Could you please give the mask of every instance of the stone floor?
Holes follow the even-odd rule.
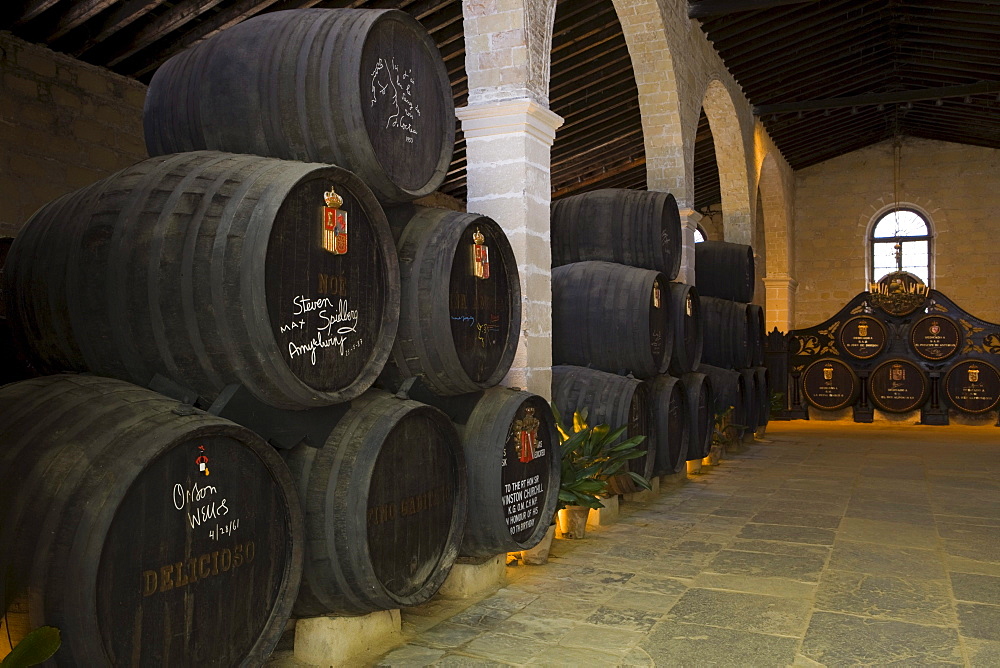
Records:
[[[508,567],[509,584],[494,595],[456,612],[441,601],[403,612],[403,630],[409,641],[374,662],[381,666],[691,666],[1000,665],[1000,427],[940,426],[799,422],[770,424],[766,437],[664,491],[647,505],[623,504],[619,522],[590,531],[583,541],[556,540],[549,565]]]

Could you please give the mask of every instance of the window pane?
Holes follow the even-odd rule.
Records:
[[[873,243],[874,269],[873,277],[877,280],[887,273],[897,270],[894,245],[893,243],[886,243]]]
[[[925,236],[929,234],[926,223],[919,215],[912,211],[900,210],[901,211],[890,212],[881,218],[874,228],[873,238],[889,238],[899,236]]]
[[[903,242],[903,269],[916,275],[922,279],[925,284],[929,284],[928,263],[928,241],[913,241],[911,242]]]
[[[704,235],[701,230],[696,228],[694,231],[694,243],[702,242],[706,240]]]

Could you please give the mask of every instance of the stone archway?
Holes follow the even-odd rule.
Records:
[[[719,79],[712,79],[707,85],[703,100],[703,109],[708,119],[716,149],[716,161],[718,165],[724,221],[725,240],[737,243],[750,244],[753,236],[753,210],[750,195],[745,145],[737,112],[729,91]]]

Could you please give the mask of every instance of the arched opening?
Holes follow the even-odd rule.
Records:
[[[719,186],[719,197],[722,207],[725,240],[737,243],[750,244],[752,240],[751,204],[746,156],[742,132],[734,103],[729,92],[721,81],[714,79],[708,83],[703,100],[703,113],[707,119],[716,162]],[[699,188],[696,177],[696,189]]]
[[[876,281],[886,274],[896,271],[906,271],[919,277],[929,286],[933,286],[933,231],[929,218],[914,208],[894,206],[890,209],[882,212],[873,218],[867,240],[868,250],[868,270],[870,281]]]

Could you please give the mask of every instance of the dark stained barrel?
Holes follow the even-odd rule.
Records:
[[[956,353],[962,342],[962,336],[959,330],[959,326],[950,318],[936,315],[928,315],[916,321],[910,328],[910,344],[916,354],[923,358],[934,362],[943,360]]]
[[[884,324],[878,319],[869,315],[858,315],[845,321],[837,334],[841,350],[849,356],[856,359],[863,360],[872,359],[881,353],[884,349],[888,340],[888,333]]]
[[[944,380],[945,393],[950,404],[958,410],[968,413],[984,413],[994,409],[1000,404],[1000,370],[995,366],[981,360],[963,360],[953,365],[946,374]]]
[[[25,225],[10,251],[4,275],[8,311],[17,337],[40,372],[89,371],[146,386],[156,373],[192,390],[210,402],[229,384],[241,383],[259,400],[280,408],[300,409],[348,401],[372,385],[390,352],[398,320],[399,281],[395,249],[384,214],[370,191],[353,174],[336,167],[206,151],[151,158],[42,207]],[[324,195],[333,189],[344,203],[327,207]]]
[[[714,395],[711,379],[703,373],[695,372],[690,372],[681,376],[687,402],[689,444],[687,454],[687,461],[699,460],[707,456],[711,447],[714,425]]]
[[[869,397],[876,407],[886,412],[903,413],[919,409],[927,398],[929,387],[929,379],[923,370],[913,361],[905,359],[890,359],[877,366],[869,375]]]
[[[746,391],[745,398],[744,410],[746,430],[744,432],[744,436],[751,435],[761,423],[762,401],[761,399],[762,391],[760,387],[757,373],[752,367],[738,370],[743,377],[745,390]]]
[[[10,323],[6,317],[5,306],[6,301],[3,294],[3,273],[7,255],[14,239],[10,237],[0,237],[0,385],[26,379],[37,375],[15,343],[11,329]]]
[[[599,260],[659,271],[671,282],[677,277],[680,265],[682,244],[682,230],[676,201],[670,193],[625,189],[602,189],[560,199],[551,204],[551,230],[552,266],[558,266],[582,261]]]
[[[701,361],[703,349],[703,336],[699,294],[694,286],[671,281],[669,288],[671,295],[669,303],[671,311],[670,326],[673,332],[673,348],[668,371],[678,377],[697,368]]]
[[[661,375],[649,381],[653,425],[656,435],[656,455],[654,469],[654,475],[677,473],[684,469],[688,451],[690,422],[688,412],[688,407],[683,382],[673,376]]]
[[[446,210],[403,205],[387,211],[397,242],[401,281],[400,324],[390,360],[400,378],[421,377],[428,388],[440,395],[454,395],[472,392],[497,385],[509,371],[516,349],[520,331],[521,296],[518,272],[512,248],[502,228],[489,217]]]
[[[570,421],[574,413],[585,408],[589,411],[587,423],[592,426],[607,423],[613,430],[624,426],[628,426],[622,440],[641,435],[647,436],[639,448],[646,451],[645,455],[628,461],[628,470],[638,473],[648,480],[654,469],[657,449],[656,432],[652,423],[649,389],[645,382],[592,369],[565,365],[552,367],[553,402],[566,422]],[[619,494],[635,492],[641,489],[627,476],[613,476],[609,481],[608,491],[612,494]]]
[[[50,625],[61,629],[62,644],[53,661],[66,666],[152,665],[226,666],[263,664],[285,629],[301,576],[303,548],[302,515],[289,473],[275,451],[249,430],[122,381],[89,376],[54,375],[0,387],[0,537],[0,596],[6,624],[0,646],[7,644],[7,630],[16,644],[18,629]]]
[[[729,424],[733,426],[738,437],[742,437],[745,431],[754,427],[749,421],[754,418],[749,409],[748,390],[745,377],[740,371],[716,367],[709,365],[701,364],[698,371],[708,376],[711,380],[714,415],[720,415],[732,408],[729,419]]]
[[[769,422],[771,407],[771,387],[769,369],[765,366],[757,366],[752,369],[756,375],[758,392],[758,402],[757,427],[765,427]]]
[[[535,394],[498,387],[485,391],[465,421],[459,426],[468,474],[468,519],[460,554],[469,557],[487,557],[506,552],[528,549],[540,542],[549,527],[557,506],[561,471],[561,453],[555,420],[547,400]]]
[[[302,586],[293,612],[301,617],[331,613],[362,614],[378,610],[417,605],[428,600],[444,582],[458,554],[466,517],[466,471],[458,436],[445,414],[434,408],[373,389],[352,402],[351,408],[333,430],[323,448],[315,448],[302,444],[284,453],[301,496],[306,526],[306,547]]]
[[[145,141],[151,155],[208,149],[338,165],[357,174],[384,202],[408,201],[434,192],[445,178],[453,152],[455,124],[451,85],[437,46],[418,22],[402,11],[305,9],[274,12],[253,17],[173,57],[157,70],[148,89],[144,112]]]
[[[851,366],[838,359],[832,358],[822,358],[811,363],[801,374],[802,392],[809,404],[821,410],[838,410],[853,404],[860,391],[859,379]]]
[[[751,351],[752,325],[746,304],[718,298],[701,296],[700,300],[701,308],[702,330],[704,334],[704,341],[701,360],[706,364],[723,368],[735,369],[749,366],[752,359]]]
[[[713,297],[746,303],[753,301],[755,285],[755,268],[753,252],[751,246],[721,241],[706,241],[695,244],[695,261],[696,285],[701,297]]]
[[[576,263],[554,268],[552,274],[553,363],[590,367],[614,373],[631,374],[639,378],[649,378],[666,371],[669,365],[673,344],[669,317],[671,292],[666,288],[669,284],[659,272],[610,263],[593,261]]]
[[[749,322],[748,335],[749,335],[748,344],[750,351],[750,359],[749,366],[760,366],[764,364],[764,343],[766,336],[765,313],[761,306],[754,304],[747,304],[746,309]]]

